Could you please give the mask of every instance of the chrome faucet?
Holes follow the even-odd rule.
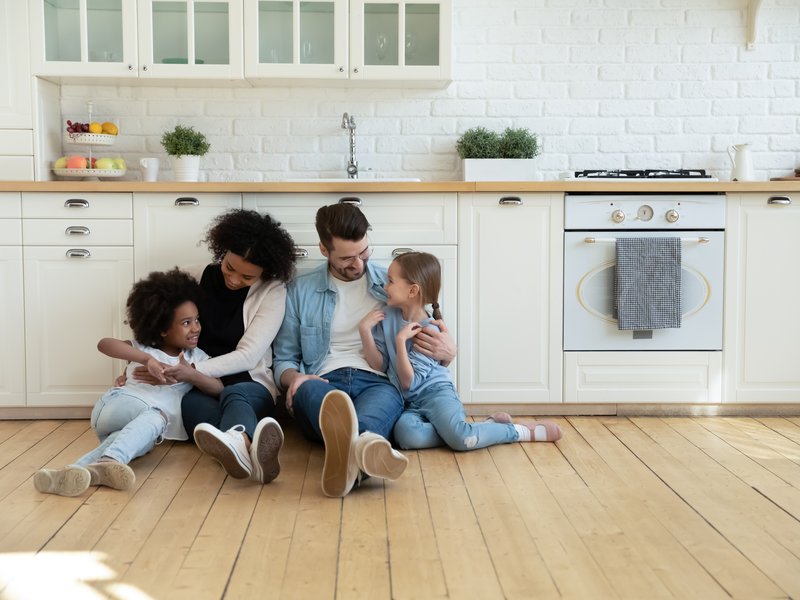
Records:
[[[346,112],[343,114],[341,128],[348,130],[349,138],[349,157],[346,170],[349,179],[356,179],[358,176],[358,163],[355,158],[356,150],[355,133],[356,125],[353,117]]]

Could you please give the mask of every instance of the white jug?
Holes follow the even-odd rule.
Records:
[[[750,150],[750,144],[737,144],[728,147],[728,152],[732,162],[732,170],[731,181],[755,181]]]

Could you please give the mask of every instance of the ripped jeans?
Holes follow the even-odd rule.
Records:
[[[96,448],[78,459],[74,464],[84,466],[98,461],[103,455],[125,464],[137,457],[144,455],[154,447],[156,443],[160,443],[167,426],[167,420],[163,413],[137,396],[129,393],[123,388],[113,388],[102,396],[93,409],[90,420],[91,425],[101,442]]]
[[[429,387],[415,400],[409,402],[407,407],[397,421],[394,428],[394,438],[397,445],[405,450],[429,448],[445,445],[456,451],[468,451],[503,443],[512,443],[518,441],[518,434],[513,425],[491,422],[472,423],[466,420],[466,413],[453,385],[449,382]]]

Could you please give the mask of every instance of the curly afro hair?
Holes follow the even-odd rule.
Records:
[[[173,320],[175,311],[183,302],[191,301],[198,305],[200,287],[196,279],[176,268],[166,272],[152,272],[145,278],[135,283],[127,299],[127,322],[133,331],[134,339],[141,344],[160,349],[162,342],[162,333],[169,329]]]
[[[204,240],[212,254],[215,262],[221,262],[225,254],[230,251],[262,269],[261,279],[266,281],[277,280],[288,283],[294,275],[296,257],[294,252],[295,244],[289,233],[281,227],[279,223],[267,214],[262,214],[252,210],[234,209],[219,215],[211,224]]]

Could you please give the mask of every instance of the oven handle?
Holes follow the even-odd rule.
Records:
[[[607,238],[585,237],[584,242],[588,244],[603,243],[616,243],[616,238]],[[706,237],[702,237],[688,238],[681,237],[680,240],[685,243],[691,243],[706,244],[710,243],[710,238]]]

